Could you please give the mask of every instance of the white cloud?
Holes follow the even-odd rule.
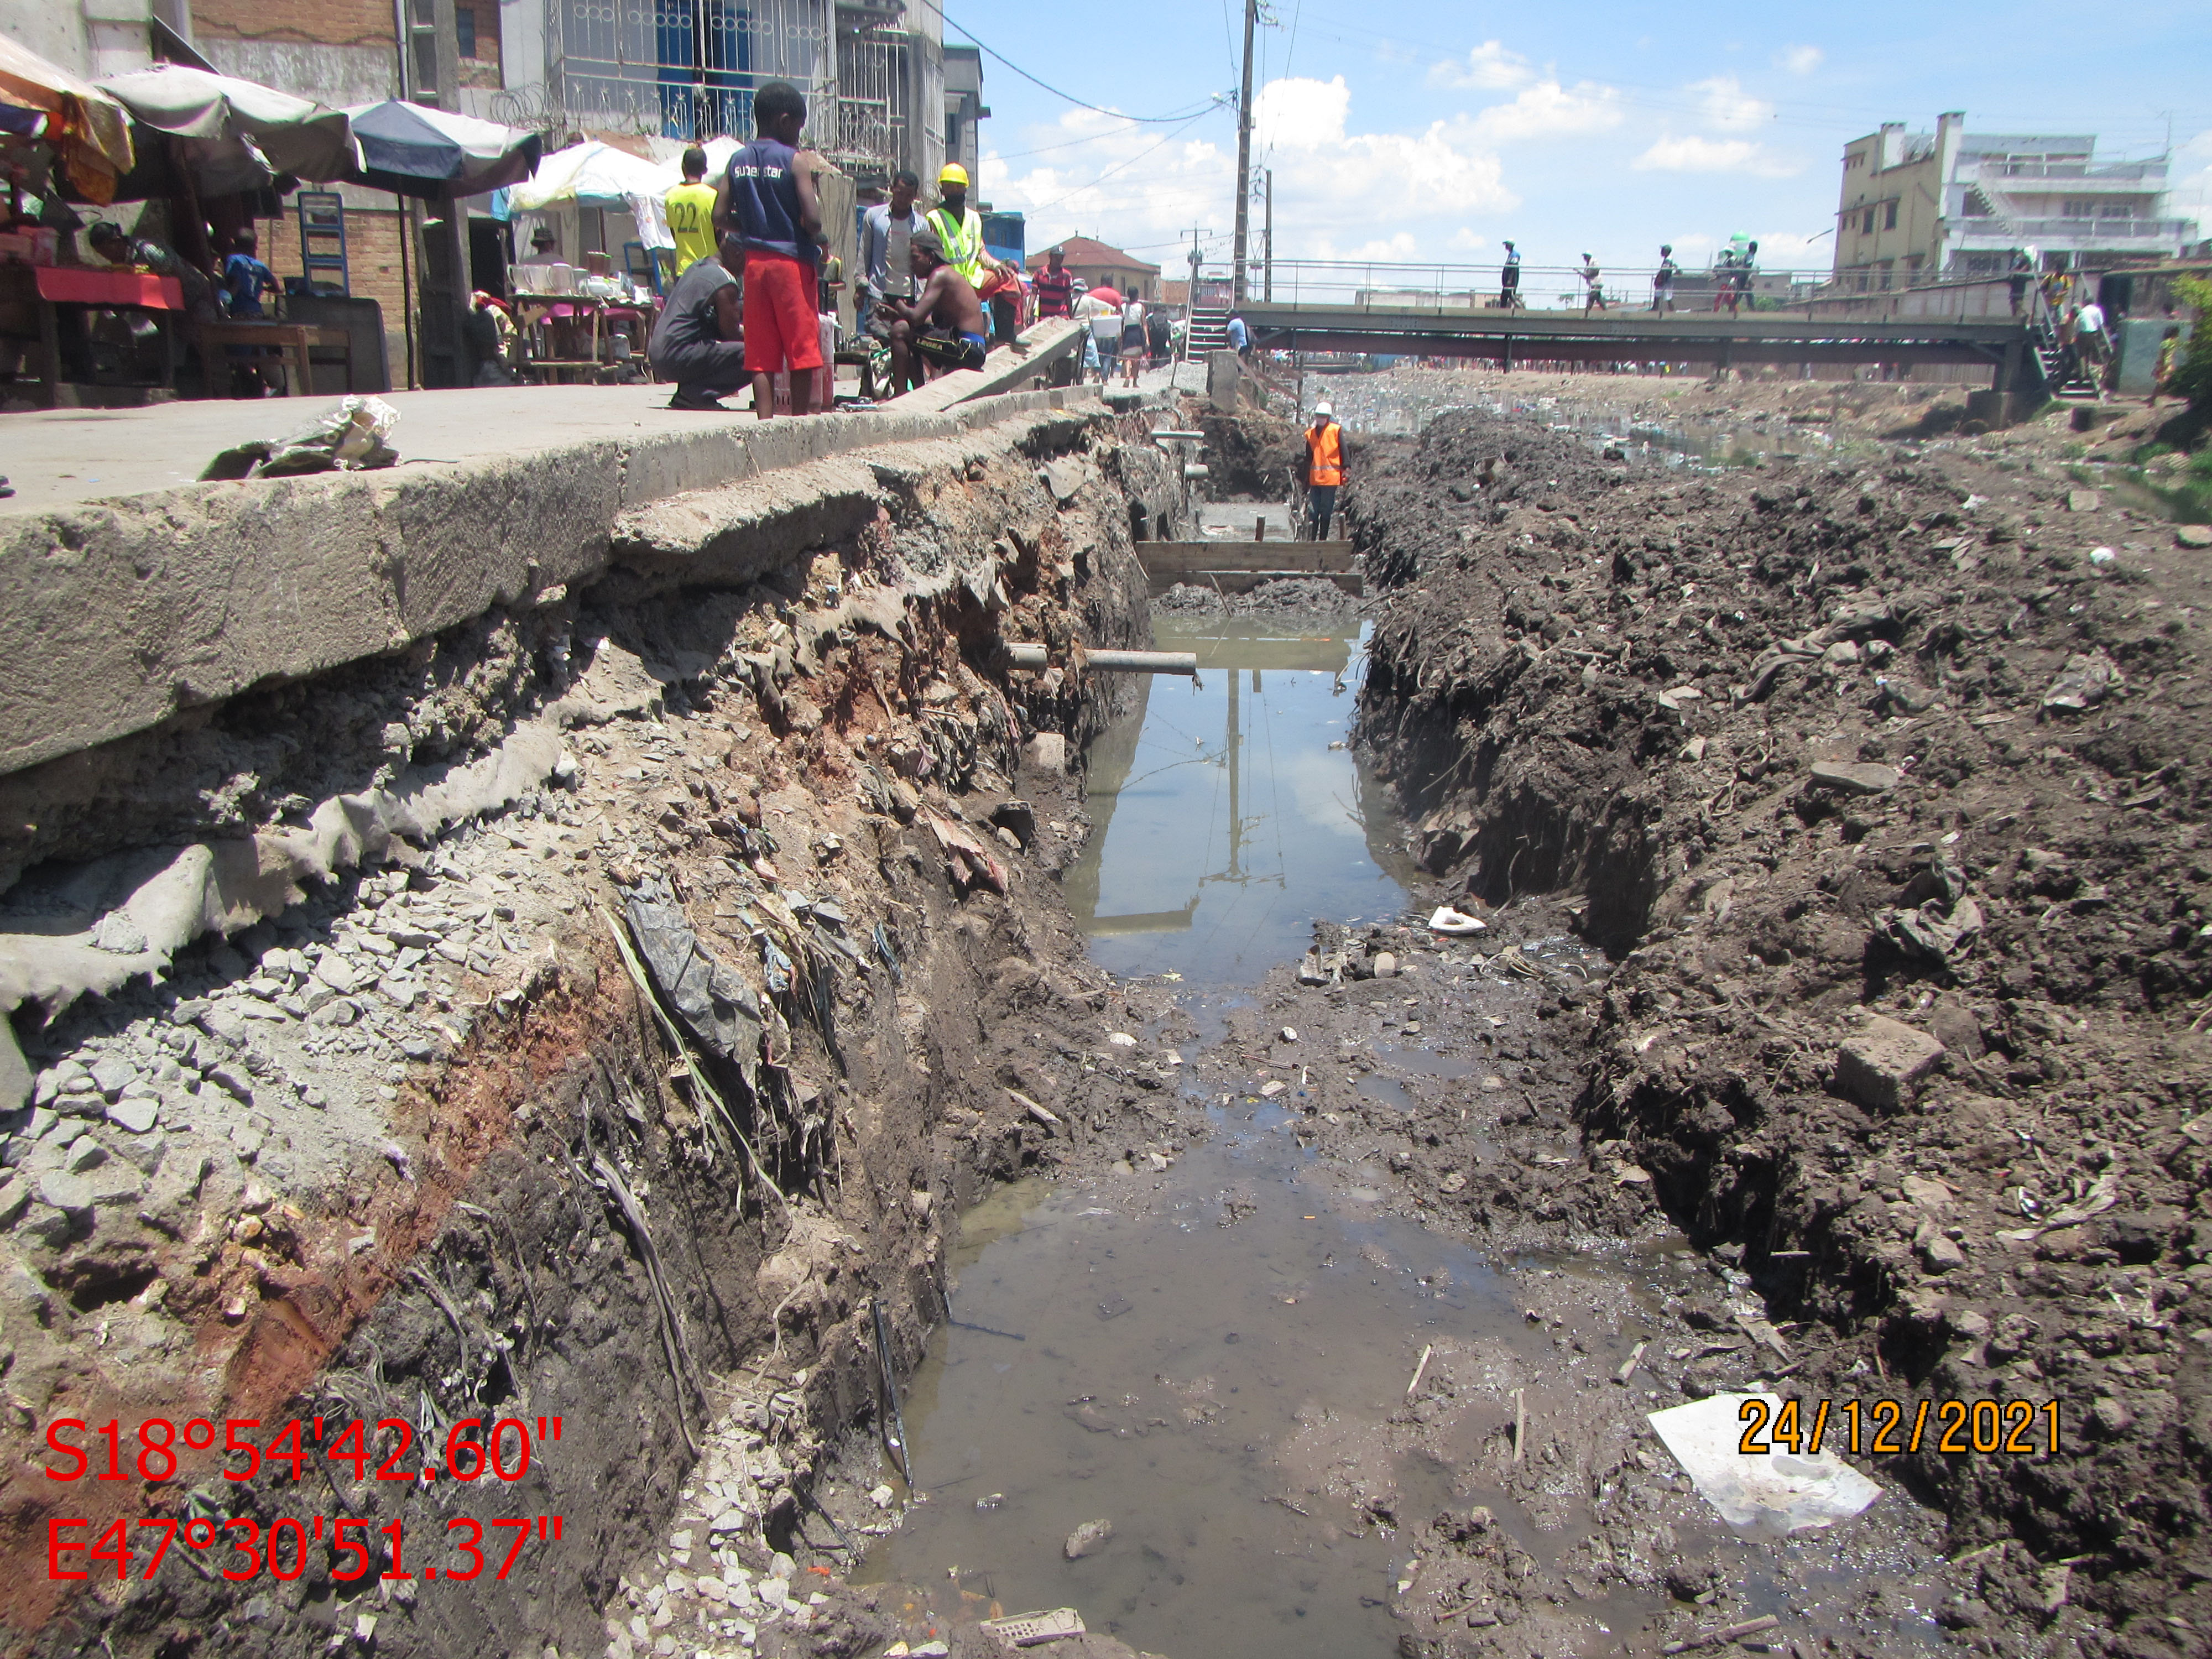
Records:
[[[2172,179],[2170,211],[2173,216],[2197,220],[2199,236],[2207,234],[2212,225],[2212,128],[2198,133],[2177,149],[2172,160]]]
[[[1725,131],[1745,130],[1771,119],[1775,112],[1773,104],[1746,94],[1734,76],[1718,76],[1692,84],[1688,90],[1701,94],[1706,120],[1712,125]]]
[[[1585,81],[1569,89],[1550,78],[1522,89],[1511,101],[1482,108],[1468,125],[1476,142],[1500,143],[1543,137],[1596,133],[1619,125],[1624,116],[1615,89]]]
[[[1278,243],[1316,258],[1404,258],[1474,215],[1516,209],[1520,199],[1504,183],[1503,167],[1479,118],[1462,117],[1407,131],[1362,131],[1346,80],[1298,77],[1270,82],[1255,101],[1258,158],[1273,167]],[[1072,110],[1053,127],[1024,133],[1020,149],[1081,138],[1076,148],[1054,151],[1025,171],[987,152],[981,191],[997,207],[1029,214],[1029,246],[1039,249],[1079,229],[1181,270],[1172,243],[1186,246],[1194,222],[1214,233],[1213,250],[1224,251],[1234,196],[1234,148],[1210,138],[1188,137],[1162,144],[1158,134],[1084,112]]]
[[[1630,163],[1635,170],[1701,173],[1733,173],[1765,177],[1787,177],[1802,170],[1799,164],[1770,155],[1761,144],[1741,139],[1719,140],[1695,135],[1661,137]]]
[[[1824,61],[1825,54],[1821,47],[1808,45],[1796,45],[1784,47],[1776,54],[1773,62],[1779,67],[1792,74],[1802,76],[1811,74]]]
[[[1501,41],[1491,40],[1470,50],[1465,62],[1453,60],[1437,63],[1431,69],[1428,78],[1431,85],[1460,89],[1504,89],[1524,85],[1535,76],[1526,58],[1503,47]]]
[[[1488,246],[1488,239],[1476,233],[1469,227],[1462,226],[1455,230],[1449,240],[1448,246],[1453,250],[1467,252],[1480,251]]]

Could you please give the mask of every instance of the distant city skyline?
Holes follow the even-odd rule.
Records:
[[[2185,5],[2164,16],[2100,16],[2085,30],[2078,10],[2049,4],[1923,6],[1875,0],[1845,18],[1790,9],[1757,17],[1681,9],[1657,29],[1647,8],[1563,8],[1509,24],[1486,7],[1279,0],[1255,46],[1255,171],[1273,167],[1278,257],[1496,264],[1510,237],[1533,267],[1569,267],[1588,252],[1625,278],[1641,274],[1666,241],[1686,266],[1700,267],[1735,234],[1759,238],[1766,268],[1827,269],[1844,143],[1894,119],[1929,131],[1942,111],[1963,108],[1970,132],[2094,132],[2103,161],[2172,153],[2171,213],[2212,226],[2212,92],[2202,75],[2206,9]],[[1229,258],[1236,147],[1234,93],[1242,9],[1133,4],[1102,12],[1073,52],[1061,29],[1041,34],[1037,9],[1004,0],[964,0],[948,15],[948,41],[971,27],[988,48],[979,198],[1028,215],[1032,249],[1079,232],[1181,272],[1195,224],[1210,263]],[[1060,92],[1136,117],[1176,117],[1139,124],[1079,107],[1033,84],[990,53],[999,52]],[[1251,252],[1258,258],[1261,209],[1254,203]]]

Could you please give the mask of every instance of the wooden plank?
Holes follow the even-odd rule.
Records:
[[[1222,538],[1197,541],[1139,543],[1133,550],[1149,574],[1177,574],[1203,570],[1239,570],[1314,573],[1346,572],[1354,568],[1355,552],[1348,540],[1322,543]]]

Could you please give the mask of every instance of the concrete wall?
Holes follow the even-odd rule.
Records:
[[[769,422],[731,422],[641,437],[610,425],[606,436],[447,465],[239,483],[191,484],[47,513],[0,516],[0,775],[75,753],[224,699],[271,677],[295,679],[396,649],[501,605],[526,605],[542,590],[605,574],[618,519],[657,502],[837,455],[920,440],[954,438],[998,422],[1103,415],[1097,395],[1073,388],[992,398],[940,413],[874,412]],[[476,398],[545,398],[532,389]]]

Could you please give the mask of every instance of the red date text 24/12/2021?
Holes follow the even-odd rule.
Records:
[[[49,1578],[55,1581],[83,1581],[112,1569],[118,1582],[128,1577],[132,1562],[143,1557],[140,1582],[151,1581],[173,1544],[210,1557],[226,1579],[243,1583],[266,1572],[279,1581],[297,1580],[307,1570],[312,1553],[326,1545],[337,1559],[331,1576],[350,1582],[370,1577],[380,1554],[388,1558],[380,1580],[475,1580],[489,1568],[496,1580],[507,1580],[526,1544],[562,1540],[562,1516],[541,1516],[478,1522],[466,1516],[452,1518],[445,1525],[447,1559],[414,1572],[407,1570],[401,1520],[374,1529],[368,1518],[321,1517],[277,1520],[264,1529],[250,1518],[176,1520],[166,1517],[114,1521],[94,1538],[93,1522],[80,1517],[49,1520]]]
[[[1737,1414],[1746,1425],[1738,1443],[1741,1455],[1764,1455],[1778,1448],[1802,1455],[1818,1455],[1825,1443],[1856,1455],[1916,1455],[1925,1446],[1942,1455],[2056,1455],[2061,1449],[2060,1403],[1979,1400],[1905,1402],[1881,1399],[1866,1405],[1856,1400],[1782,1401],[1778,1407],[1756,1396],[1742,1401]]]
[[[410,1466],[416,1430],[404,1419],[331,1421],[319,1416],[270,1425],[252,1419],[188,1419],[181,1425],[163,1418],[143,1419],[131,1431],[117,1419],[95,1427],[76,1419],[60,1419],[51,1424],[45,1439],[52,1455],[43,1469],[51,1480],[142,1481],[156,1486],[178,1476],[180,1451],[204,1451],[220,1444],[225,1456],[224,1480],[240,1483],[253,1480],[264,1464],[287,1464],[295,1482],[318,1458],[350,1466],[356,1481],[371,1477],[382,1481],[427,1481],[444,1474],[467,1483],[488,1473],[501,1481],[518,1481],[528,1472],[534,1446],[561,1440],[562,1417],[540,1415],[532,1419],[465,1419],[452,1425],[442,1449],[443,1460]]]

